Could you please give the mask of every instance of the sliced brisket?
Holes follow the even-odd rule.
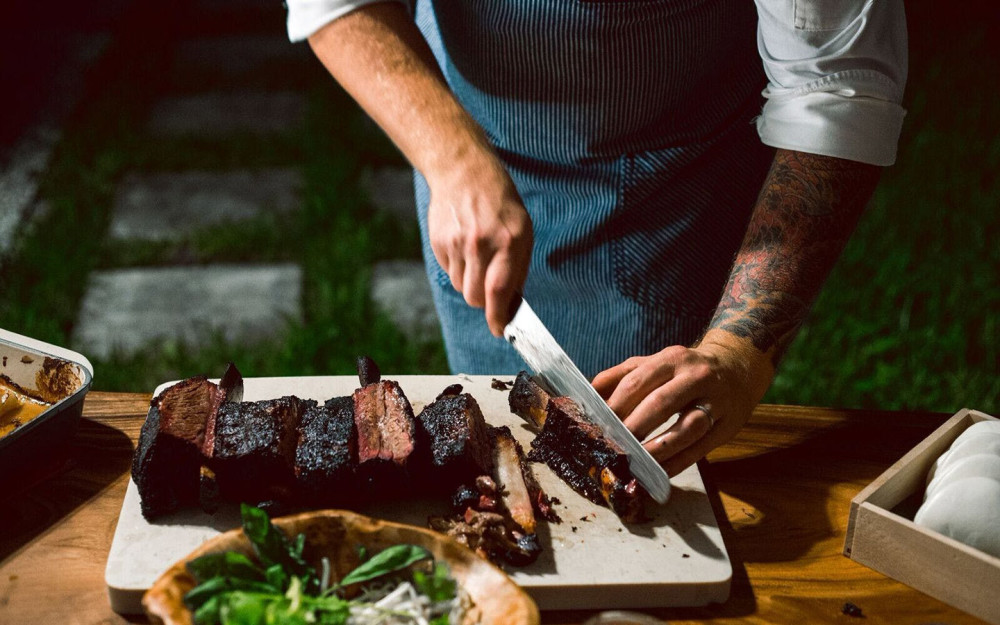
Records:
[[[599,428],[588,421],[577,404],[567,397],[553,397],[548,400],[542,432],[532,441],[529,458],[546,463],[577,492],[596,503],[609,506],[624,522],[637,522],[643,518],[644,490],[631,475],[626,454],[612,441],[604,437]]]
[[[523,534],[534,534],[536,530],[536,523],[531,497],[524,479],[522,467],[526,464],[523,451],[520,445],[514,438],[509,428],[504,426],[491,428],[494,444],[494,478],[501,494],[501,499],[512,520]]]
[[[220,386],[201,376],[189,378],[167,388],[151,401],[150,408],[142,428],[132,466],[132,477],[140,493],[142,513],[148,520],[172,512],[182,505],[194,505],[202,499],[202,467],[214,444],[215,421],[220,408],[228,398],[242,397],[242,377],[231,363]]]
[[[298,440],[297,430],[307,403],[295,397],[287,396],[277,399],[253,402],[227,403],[222,406],[216,419],[215,436],[212,464],[224,498],[253,503],[270,500],[289,501],[293,496],[295,452]]]
[[[355,470],[358,460],[353,397],[346,396],[330,399],[323,406],[310,401],[303,414],[298,430],[298,445],[296,449],[294,470],[301,499],[309,505],[324,506],[341,506],[349,504],[356,499]]]
[[[403,489],[408,478],[407,470],[410,457],[415,447],[415,421],[411,405],[396,381],[380,381],[357,389],[353,395],[354,418],[358,439],[358,472],[361,480],[375,487],[397,492]]]
[[[437,400],[427,405],[417,417],[417,434],[418,462],[425,469],[420,477],[431,491],[452,492],[458,484],[470,482],[480,475],[491,473],[493,464],[492,445],[487,425],[477,401],[470,394],[446,394],[442,393]]]

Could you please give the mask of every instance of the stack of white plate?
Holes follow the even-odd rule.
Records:
[[[973,424],[958,437],[947,451],[938,458],[930,469],[923,503],[914,518],[914,522],[995,556],[1000,557],[1000,421],[984,421]]]

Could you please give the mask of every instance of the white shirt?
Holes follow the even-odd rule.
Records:
[[[762,142],[770,146],[830,156],[878,165],[890,165],[895,162],[897,145],[905,110],[900,106],[907,73],[907,34],[902,0],[755,0],[758,11],[758,49],[769,82],[762,95],[767,99],[755,123]],[[385,0],[288,0],[288,34],[292,41],[302,41],[330,22],[364,5]],[[396,0],[410,7],[405,0]]]

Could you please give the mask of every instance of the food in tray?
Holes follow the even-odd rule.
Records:
[[[984,421],[969,426],[933,464],[929,474],[923,502],[915,515],[914,522],[995,556],[1000,557],[1000,492],[1000,422]]]
[[[143,597],[143,605],[152,622],[163,625],[289,623],[324,623],[348,625],[382,624],[469,625],[488,622],[497,625],[538,625],[538,611],[532,600],[500,570],[434,532],[412,526],[380,521],[345,511],[326,510],[269,520],[263,511],[247,505],[242,506],[243,528],[214,537],[161,575]]]
[[[232,364],[217,385],[201,375],[170,386],[152,400],[133,461],[132,476],[140,494],[143,515],[150,521],[184,507],[198,507],[213,513],[221,500],[266,504],[274,509],[324,506],[352,508],[376,498],[404,497],[410,494],[437,495],[455,493],[453,513],[435,518],[433,524],[454,529],[453,535],[483,555],[521,565],[535,560],[541,551],[535,532],[535,514],[550,521],[558,519],[509,431],[488,426],[475,399],[454,384],[416,416],[398,383],[382,379],[373,362],[360,358],[358,370],[362,385],[349,397],[333,398],[323,403],[290,396],[254,402],[242,402],[242,377]]]
[[[599,428],[587,420],[579,406],[572,399],[565,397],[553,397],[534,379],[524,371],[517,376],[509,396],[511,411],[519,416],[540,431],[531,444],[530,459],[544,462],[578,493],[597,504],[609,507],[625,522],[638,522],[644,518],[644,507],[647,494],[630,472],[627,456],[616,443],[603,436]]]
[[[45,400],[18,385],[5,375],[0,375],[0,438],[32,420],[54,404]]]

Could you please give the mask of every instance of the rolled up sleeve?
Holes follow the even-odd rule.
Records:
[[[907,35],[902,0],[756,0],[759,15],[758,46],[768,80],[764,95],[766,102],[756,122],[761,141],[771,146],[842,158],[877,165],[890,165],[895,162],[897,146],[905,110],[900,106],[907,73]]]
[[[328,23],[348,13],[366,5],[388,0],[285,0],[288,11],[286,27],[291,42],[298,42],[306,39]],[[402,3],[410,9],[410,2],[406,0],[389,0]]]

